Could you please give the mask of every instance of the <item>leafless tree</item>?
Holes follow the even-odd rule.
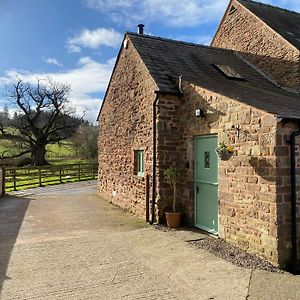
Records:
[[[37,80],[37,84],[32,84],[18,79],[16,83],[13,83],[7,87],[10,103],[17,111],[13,118],[9,118],[9,122],[4,118],[0,118],[0,139],[5,140],[9,140],[17,144],[20,151],[14,155],[9,155],[7,151],[1,153],[1,158],[15,158],[30,153],[32,160],[32,164],[38,166],[48,164],[45,158],[46,152],[46,146],[49,144],[54,144],[68,138],[75,133],[82,120],[74,116],[75,111],[68,106],[69,101],[70,85],[51,81],[52,80]],[[1,121],[5,119],[6,122]]]

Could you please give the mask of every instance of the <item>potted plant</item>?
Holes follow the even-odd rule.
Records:
[[[171,167],[165,170],[164,171],[164,175],[165,181],[169,183],[173,188],[173,196],[172,211],[170,212],[165,212],[167,221],[167,225],[171,228],[177,228],[180,226],[182,213],[177,211],[176,210],[176,186],[181,177],[181,171],[177,168]]]
[[[218,156],[221,160],[229,160],[232,156],[234,152],[233,146],[227,145],[223,142],[219,144],[218,148],[216,148],[216,152]]]

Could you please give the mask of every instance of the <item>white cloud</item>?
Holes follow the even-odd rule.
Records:
[[[57,65],[55,66],[63,67],[63,64],[58,61],[57,59],[53,58],[49,58],[43,57],[43,61],[47,63],[48,64]]]
[[[81,51],[81,48],[86,48],[97,49],[101,46],[106,46],[115,48],[119,46],[122,38],[121,34],[113,29],[99,28],[94,30],[84,29],[77,34],[73,37],[69,38],[67,42],[67,47],[69,51],[77,53]]]
[[[74,53],[79,53],[81,52],[81,48],[78,46],[72,44],[68,44],[67,47],[69,51],[69,52]]]
[[[111,19],[118,23],[122,22],[128,26],[136,25],[138,23],[143,23],[148,24],[156,22],[160,22],[167,26],[174,27],[191,27],[201,24],[220,20],[230,0],[180,0],[168,0],[164,1],[160,0],[146,0],[142,1],[138,0],[117,0],[113,1],[109,0],[82,0],[85,5],[92,9],[100,11],[109,15]],[[262,2],[300,12],[300,0],[260,0]]]
[[[195,26],[200,24],[217,20],[222,16],[228,3],[228,0],[180,0],[182,1],[174,0],[163,1],[159,0],[146,0],[142,1],[138,0],[119,0],[115,1],[107,0],[83,0],[87,7],[103,12],[107,12],[112,19],[117,22],[122,22],[131,26],[134,23],[142,22],[147,24],[155,22],[162,22],[166,25],[172,27],[188,27]]]
[[[102,0],[86,0],[84,1],[87,6],[93,9],[102,10],[107,10],[122,9],[131,7],[133,3],[133,1],[129,0],[116,0],[112,1]]]
[[[109,59],[106,63],[102,64],[95,61],[89,57],[82,57],[78,62],[78,67],[63,72],[51,73],[32,73],[27,71],[13,70],[6,71],[4,77],[0,77],[0,85],[5,85],[16,80],[16,76],[17,76],[27,82],[36,83],[37,78],[41,79],[46,78],[50,78],[56,81],[70,84],[71,88],[70,103],[72,107],[76,108],[76,112],[81,116],[84,111],[86,114],[86,118],[92,122],[95,122],[99,110],[101,105],[101,101],[100,98],[95,98],[93,94],[97,94],[101,95],[106,89],[114,63],[115,59]]]

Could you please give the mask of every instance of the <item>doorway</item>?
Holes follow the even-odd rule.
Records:
[[[200,136],[196,137],[195,146],[195,226],[206,231],[214,234],[218,234],[218,159],[215,150],[218,145],[218,139],[217,135],[210,135],[208,136]]]

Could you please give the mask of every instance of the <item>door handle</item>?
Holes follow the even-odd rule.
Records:
[[[199,188],[200,187],[196,186],[196,191],[197,195],[199,192]]]

